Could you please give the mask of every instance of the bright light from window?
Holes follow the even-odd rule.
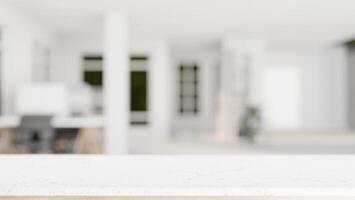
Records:
[[[269,67],[265,70],[263,84],[264,112],[265,128],[269,130],[292,129],[296,129],[300,127],[301,123],[302,106],[301,101],[302,97],[301,90],[301,84],[302,80],[300,68],[295,67],[279,66]]]

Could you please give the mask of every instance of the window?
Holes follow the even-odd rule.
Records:
[[[263,109],[265,121],[265,129],[276,130],[285,129],[289,130],[292,129],[296,129],[300,127],[302,119],[302,74],[300,68],[295,66],[270,66],[264,70],[264,74],[262,87],[263,95]]]
[[[130,97],[131,123],[133,125],[144,125],[148,124],[148,118],[147,113],[148,109],[148,80],[149,76],[148,71],[148,57],[139,55],[135,55],[130,57],[130,66],[131,70],[130,75]]]
[[[102,68],[103,60],[102,56],[91,55],[89,56],[84,56],[83,61],[84,59],[84,75],[83,77],[85,82],[92,86],[99,87],[101,87],[103,83],[103,79]]]
[[[198,75],[199,69],[197,65],[197,64],[188,65],[184,64],[181,64],[179,68],[180,80],[180,97],[180,105],[179,112],[182,114],[197,114],[199,110],[199,106],[198,104],[199,100],[198,89]]]
[[[131,111],[147,111],[147,72],[145,71],[132,71],[131,74],[131,101],[130,105]]]
[[[148,109],[148,80],[149,76],[148,69],[148,57],[143,55],[132,55],[130,58],[130,97],[130,106],[131,116],[130,123],[136,125],[144,125],[148,124],[147,113]],[[84,70],[83,77],[84,81],[98,90],[100,90],[102,86],[103,82],[103,73],[102,71],[103,59],[102,55],[85,55],[83,58],[84,66]]]

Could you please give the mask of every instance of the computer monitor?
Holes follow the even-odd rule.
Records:
[[[69,110],[68,90],[65,84],[59,83],[32,83],[21,86],[18,88],[15,100],[15,110],[16,114],[21,115],[43,115],[62,116],[69,115]]]

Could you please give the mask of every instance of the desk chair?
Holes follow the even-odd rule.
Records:
[[[51,125],[51,116],[23,116],[19,127],[16,136],[16,143],[21,146],[25,146],[30,152],[35,153],[52,153],[52,140],[54,135],[54,131]]]

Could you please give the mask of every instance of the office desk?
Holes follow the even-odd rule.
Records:
[[[57,129],[62,128],[103,128],[104,124],[104,119],[102,115],[97,115],[95,116],[73,117],[54,117],[51,122],[52,126]]]
[[[103,142],[102,129],[104,125],[104,120],[103,116],[87,116],[83,117],[54,117],[51,122],[53,128],[56,129],[56,134],[58,138],[65,137],[67,139],[74,135],[75,141],[73,149],[73,153],[98,154],[103,152],[103,145],[102,147]],[[68,153],[66,149],[62,149],[61,153],[65,152]]]
[[[51,120],[51,126],[55,129],[55,133],[57,140],[63,143],[63,138],[67,138],[64,141],[72,137],[73,133],[75,133],[73,138],[76,138],[75,146],[75,153],[102,153],[102,129],[104,125],[104,118],[100,115],[95,116],[73,117],[72,116],[66,117],[53,117]],[[17,149],[12,144],[13,133],[15,133],[14,129],[18,128],[21,123],[21,116],[0,116],[0,137],[6,138],[1,140],[0,147],[0,152],[14,152],[18,153]]]
[[[20,125],[21,117],[17,116],[0,116],[0,129],[4,129],[15,128],[19,126]]]

